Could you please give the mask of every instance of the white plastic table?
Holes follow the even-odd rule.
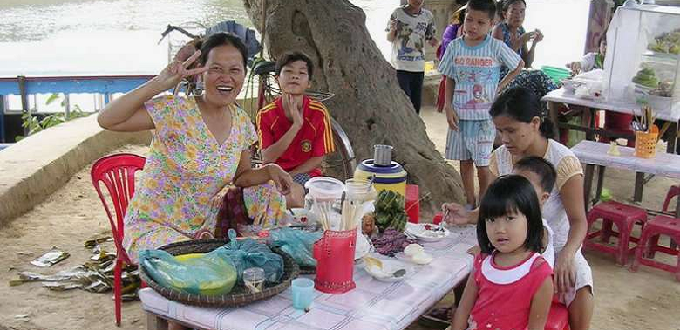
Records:
[[[555,125],[555,134],[556,140],[559,140],[559,127],[585,131],[588,140],[593,140],[595,133],[607,136],[613,136],[620,137],[625,134],[617,134],[604,130],[595,128],[594,117],[594,111],[599,110],[605,110],[628,114],[641,115],[641,108],[638,104],[619,101],[599,101],[583,99],[567,92],[562,88],[550,92],[546,95],[542,97],[541,101],[547,102],[550,117]],[[568,124],[558,123],[558,115],[559,109],[557,104],[567,104],[580,106],[586,108],[590,113],[591,120],[587,127]],[[671,123],[668,129],[669,138],[667,152],[675,152],[678,144],[678,130],[680,118],[680,112],[670,110],[656,113],[658,119]],[[634,138],[634,135],[632,135],[625,138]]]
[[[582,141],[571,149],[583,164],[586,164],[586,171],[584,179],[585,200],[586,210],[587,212],[595,166],[598,166],[598,179],[595,200],[599,200],[602,189],[602,184],[604,173],[604,168],[608,167],[622,169],[636,172],[635,201],[642,201],[643,186],[642,183],[642,174],[646,173],[660,176],[680,179],[680,155],[657,152],[656,157],[647,159],[634,156],[634,148],[619,146],[620,156],[612,156],[607,153],[609,149],[609,144],[593,142],[594,141]],[[678,206],[676,209],[675,217],[680,219],[680,198],[678,198]]]
[[[435,304],[460,282],[464,280],[471,269],[473,257],[466,253],[467,249],[476,244],[476,232],[473,226],[452,228],[450,236],[437,242],[423,244],[427,252],[433,254],[434,259],[429,265],[417,266],[413,275],[407,279],[399,282],[389,283],[379,281],[374,279],[360,267],[355,267],[354,277],[357,287],[348,293],[336,295],[318,293],[308,313],[293,308],[289,289],[270,299],[251,304],[240,308],[207,308],[195,307],[168,300],[150,288],[140,290],[139,297],[147,314],[147,329],[165,329],[167,320],[177,321],[190,327],[206,329],[252,330],[296,330],[311,329],[356,330],[391,330],[404,329]]]

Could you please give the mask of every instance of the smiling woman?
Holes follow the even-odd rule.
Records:
[[[154,129],[154,134],[145,168],[125,219],[125,235],[123,244],[132,259],[136,261],[139,251],[158,247],[176,241],[213,237],[216,229],[217,216],[227,192],[233,185],[243,188],[243,201],[249,217],[270,221],[259,225],[270,225],[285,215],[285,196],[289,191],[293,179],[276,164],[268,164],[259,169],[251,169],[249,148],[256,140],[255,130],[246,113],[234,103],[245,79],[245,47],[238,37],[218,32],[210,37],[201,45],[201,50],[195,51],[194,45],[185,47],[172,62],[156,77],[134,90],[112,101],[99,115],[98,122],[104,128],[116,131],[134,131]],[[195,75],[206,85],[202,96],[155,96],[177,85],[181,80]],[[200,60],[196,68],[191,68],[196,59]],[[277,190],[266,182],[274,181]]]

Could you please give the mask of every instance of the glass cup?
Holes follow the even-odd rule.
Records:
[[[308,310],[314,298],[314,283],[311,279],[303,278],[298,278],[293,280],[291,286],[291,290],[293,305],[294,308],[301,310]]]
[[[251,267],[243,271],[243,279],[245,287],[252,293],[258,293],[262,291],[264,286],[264,282],[265,274],[263,269],[259,267]]]

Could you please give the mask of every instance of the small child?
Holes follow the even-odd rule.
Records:
[[[575,74],[592,71],[594,69],[603,69],[604,60],[606,53],[607,45],[606,32],[603,32],[599,44],[598,52],[592,52],[588,53],[582,57],[581,61],[573,62],[567,64],[567,67],[571,69]]]
[[[537,157],[525,157],[516,162],[513,173],[527,178],[534,188],[539,200],[541,208],[548,199],[555,183],[556,177],[556,173],[552,164],[543,158]],[[554,233],[544,218],[542,218],[543,230],[543,237],[541,247],[541,255],[553,269],[554,266],[555,253],[554,250]],[[480,250],[479,246],[474,246],[467,251],[474,255],[478,254]]]
[[[534,188],[542,208],[544,204],[548,199],[552,190],[553,190],[556,178],[556,173],[552,164],[546,160],[540,157],[525,157],[516,162],[513,173],[521,176],[527,178]],[[546,219],[542,217],[542,222],[544,230],[544,235],[542,243],[542,256],[550,265],[553,269],[555,256],[554,247],[554,233],[547,223]]]
[[[446,159],[460,160],[460,170],[469,209],[473,209],[475,205],[474,176],[474,166],[477,167],[479,182],[479,196],[483,196],[489,181],[489,172],[488,167],[496,131],[488,111],[498,92],[504,88],[521,70],[524,65],[520,57],[502,42],[489,35],[496,12],[495,0],[470,0],[466,6],[466,14],[463,28],[465,33],[462,37],[450,42],[440,63],[439,70],[446,77],[444,109],[449,126],[445,153]],[[500,69],[502,64],[514,70],[500,81]]]
[[[518,175],[507,175],[499,178],[490,185],[480,204],[480,220],[477,225],[477,235],[482,254],[475,257],[473,270],[468,279],[461,301],[453,319],[451,329],[456,330],[471,329],[526,329],[533,330],[544,329],[550,308],[553,294],[552,268],[540,255],[543,232],[540,206],[534,187],[526,178]]]
[[[330,115],[323,104],[304,95],[305,90],[309,88],[313,70],[313,63],[308,56],[300,52],[288,52],[278,59],[275,66],[275,74],[276,80],[280,87],[282,95],[271,103],[262,108],[257,114],[256,119],[260,146],[264,163],[276,163],[291,175],[295,183],[290,198],[285,199],[288,207],[302,207],[304,196],[304,183],[312,177],[321,175],[320,167],[325,154],[332,153],[335,149],[330,122]]]
[[[388,41],[392,43],[391,63],[392,67],[397,70],[397,75],[399,86],[409,98],[415,110],[419,113],[422,100],[422,89],[424,80],[425,62],[425,41],[435,48],[438,43],[435,28],[434,17],[431,12],[422,8],[425,0],[408,0],[406,5],[399,7],[392,12],[386,31]]]

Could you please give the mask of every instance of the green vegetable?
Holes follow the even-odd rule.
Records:
[[[382,190],[378,195],[375,206],[376,206],[376,224],[381,232],[390,227],[401,232],[404,231],[407,219],[407,216],[405,212],[405,197],[398,193],[393,191]]]

